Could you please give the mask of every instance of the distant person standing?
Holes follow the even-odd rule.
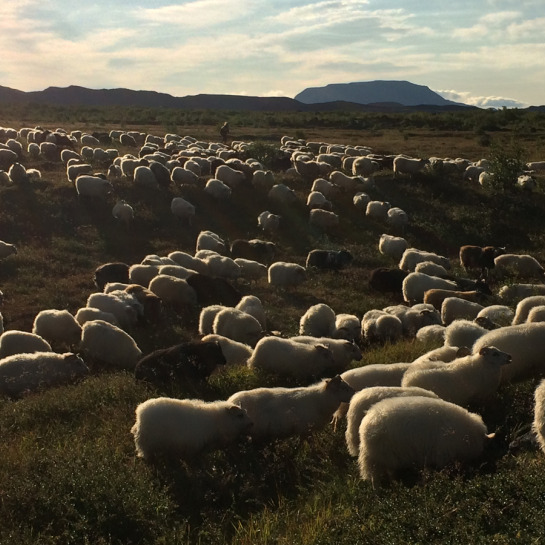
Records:
[[[228,138],[230,129],[229,127],[229,123],[227,122],[225,122],[220,129],[220,134],[224,143],[226,143]]]

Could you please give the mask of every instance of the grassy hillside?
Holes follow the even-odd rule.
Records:
[[[136,457],[130,432],[137,403],[165,393],[135,381],[130,373],[101,370],[81,383],[34,394],[19,400],[0,399],[0,544],[48,544],[155,544],[197,543],[300,544],[540,543],[545,505],[545,457],[533,449],[509,452],[508,443],[527,429],[533,415],[534,379],[504,388],[490,406],[475,408],[498,438],[485,457],[473,466],[426,473],[420,479],[377,490],[359,479],[356,463],[346,453],[343,427],[260,445],[244,440],[226,451],[211,452],[190,463],[149,465]],[[235,193],[231,202],[215,202],[198,188],[178,187],[152,192],[136,188],[128,180],[116,183],[116,195],[106,204],[81,202],[67,180],[63,165],[31,159],[25,154],[23,164],[41,170],[43,179],[29,187],[0,185],[0,239],[17,244],[18,254],[0,262],[0,287],[4,294],[3,316],[6,329],[30,330],[37,311],[48,308],[65,308],[74,313],[94,290],[93,270],[106,261],[140,262],[147,254],[165,255],[174,250],[194,251],[196,236],[205,227],[228,239],[264,237],[257,229],[256,216],[266,208],[283,216],[282,228],[274,240],[281,249],[280,259],[304,264],[308,250],[348,248],[356,257],[353,266],[339,273],[312,272],[302,286],[291,293],[270,288],[263,280],[252,286],[239,282],[241,293],[257,295],[265,305],[271,328],[288,335],[297,333],[299,318],[310,305],[324,301],[336,311],[363,315],[367,310],[401,302],[371,291],[366,284],[370,269],[392,263],[378,252],[378,237],[389,228],[367,218],[354,208],[350,194],[334,201],[341,220],[339,228],[327,233],[309,227],[305,200],[309,184],[276,171],[275,179],[295,188],[301,202],[287,210],[273,206],[262,193],[244,190]],[[535,193],[491,194],[474,185],[438,172],[413,179],[393,180],[391,171],[379,172],[371,196],[405,209],[411,220],[405,236],[413,246],[447,255],[455,265],[460,244],[506,244],[511,252],[530,253],[545,263],[544,213],[545,201],[543,179]],[[477,144],[478,134],[450,130],[447,134],[414,127],[406,138],[399,128],[356,133],[339,127],[321,129],[304,125],[269,128],[235,125],[235,137],[278,144],[281,134],[298,134],[322,142],[373,145],[377,151],[479,158],[489,155],[493,148]],[[180,314],[168,309],[162,322],[132,332],[144,353],[197,336],[198,308]],[[213,376],[203,389],[172,387],[168,395],[223,400],[237,390],[275,383],[244,369],[231,369]],[[364,346],[364,364],[410,361],[429,348],[408,340],[389,346]],[[91,130],[105,130],[109,121],[79,120],[72,111],[62,117],[56,109],[57,121],[23,116],[3,125],[17,128],[39,124]],[[192,226],[181,225],[169,211],[173,196],[184,196],[197,207],[197,217]],[[115,198],[125,198],[135,208],[135,225],[128,231],[110,216]],[[531,131],[519,142],[529,160],[545,157],[539,123],[530,139]],[[216,125],[175,126],[176,132],[216,141]],[[140,130],[160,135],[173,128],[170,122],[160,125],[141,124]],[[511,152],[511,133],[503,135],[503,149]]]

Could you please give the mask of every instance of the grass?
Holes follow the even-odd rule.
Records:
[[[346,452],[342,427],[263,444],[243,440],[225,451],[207,452],[194,462],[148,464],[136,458],[130,430],[138,402],[166,393],[139,383],[129,373],[97,371],[80,383],[33,394],[18,400],[0,399],[0,543],[13,544],[247,544],[468,544],[543,543],[542,519],[545,512],[545,458],[534,449],[508,451],[508,442],[527,430],[532,418],[535,379],[502,388],[492,405],[475,408],[498,437],[486,456],[470,467],[452,467],[376,490],[359,479],[356,462]],[[193,252],[196,236],[205,227],[229,239],[257,237],[256,214],[267,208],[284,216],[283,225],[275,240],[281,249],[280,259],[303,264],[308,251],[315,247],[349,249],[355,256],[354,265],[342,272],[310,272],[308,281],[292,293],[270,289],[266,282],[239,286],[242,292],[256,294],[265,304],[271,329],[290,335],[297,333],[299,318],[311,304],[326,302],[337,312],[357,313],[401,302],[370,291],[366,278],[373,267],[394,265],[377,252],[378,238],[387,227],[365,218],[345,195],[334,202],[342,217],[339,228],[327,234],[309,228],[303,203],[286,212],[270,205],[263,194],[239,192],[230,203],[217,203],[197,189],[176,187],[152,193],[137,189],[124,180],[116,185],[116,196],[127,199],[135,208],[137,219],[129,232],[117,225],[110,212],[113,200],[106,205],[79,202],[62,166],[25,157],[23,164],[42,170],[42,181],[30,188],[0,186],[0,238],[16,244],[20,252],[0,262],[0,283],[5,299],[2,311],[6,328],[30,330],[37,311],[47,308],[66,308],[74,313],[93,291],[93,268],[107,261],[139,262],[146,255],[181,250]],[[545,261],[545,241],[542,224],[545,202],[542,179],[535,194],[512,193],[499,197],[454,178],[437,175],[395,180],[383,171],[371,196],[407,210],[411,221],[404,235],[415,247],[444,253],[455,264],[459,245],[496,243]],[[394,117],[391,126],[357,130],[340,125],[321,128],[310,125],[273,127],[230,124],[248,139],[277,144],[281,134],[304,134],[308,140],[372,145],[377,151],[477,158],[488,155],[470,129],[396,128],[403,118]],[[172,396],[223,400],[236,391],[279,382],[235,367],[218,374],[197,390],[178,385],[168,391]],[[198,311],[177,314],[170,310],[156,327],[139,327],[132,333],[144,352],[196,336]],[[12,127],[40,125],[103,130],[110,122],[106,111],[98,124],[87,111],[85,124],[70,110],[63,116],[54,109],[40,114],[57,115],[58,123],[43,117],[5,118]],[[429,348],[408,340],[390,346],[364,346],[364,364],[410,361]],[[194,225],[182,226],[170,215],[170,200],[182,195],[198,207]],[[215,140],[215,125],[177,125],[179,133]],[[528,158],[539,159],[544,147],[539,123],[526,147]],[[162,126],[144,123],[138,129],[161,135]],[[309,188],[300,183],[295,187],[302,202]],[[276,181],[294,184],[292,180],[277,172]],[[260,146],[262,154],[272,154],[270,148]]]

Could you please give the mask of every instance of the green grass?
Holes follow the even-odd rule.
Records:
[[[225,451],[207,452],[192,462],[148,464],[137,458],[130,430],[138,403],[162,394],[223,400],[237,390],[282,383],[277,379],[256,374],[242,367],[215,374],[203,387],[174,386],[166,392],[137,383],[129,373],[97,371],[80,383],[29,395],[20,400],[0,399],[0,543],[5,544],[257,544],[483,544],[542,543],[545,502],[545,457],[532,448],[509,452],[508,443],[527,430],[532,419],[534,380],[502,388],[490,406],[476,407],[497,437],[491,449],[474,465],[427,472],[378,490],[360,480],[356,462],[346,453],[343,425],[335,431],[330,427],[310,435],[263,443],[242,440]],[[0,186],[0,238],[16,244],[20,252],[0,262],[0,285],[5,299],[2,311],[6,329],[30,330],[37,311],[47,308],[66,308],[75,313],[93,291],[93,268],[107,261],[139,262],[146,254],[183,250],[193,252],[197,233],[206,227],[229,239],[259,237],[255,218],[265,208],[284,215],[283,225],[275,240],[281,249],[280,259],[303,264],[308,251],[315,247],[349,249],[355,256],[354,265],[342,272],[310,272],[307,282],[292,292],[270,289],[264,280],[252,286],[240,283],[241,292],[256,294],[266,306],[270,329],[290,335],[298,333],[299,318],[311,304],[326,302],[337,312],[357,313],[401,302],[369,290],[367,276],[374,267],[396,265],[378,253],[378,238],[387,228],[356,211],[348,194],[335,201],[342,224],[328,235],[308,227],[308,212],[301,203],[288,211],[272,207],[263,194],[238,193],[231,203],[217,203],[198,190],[178,187],[151,193],[133,188],[127,180],[116,184],[116,196],[127,199],[135,208],[136,220],[129,233],[115,222],[110,213],[114,198],[104,205],[79,202],[62,166],[23,158],[24,165],[41,169],[43,181],[30,188]],[[506,244],[513,252],[530,253],[545,262],[543,179],[536,193],[496,196],[458,179],[436,175],[394,181],[388,171],[377,176],[377,188],[371,196],[407,210],[411,221],[404,236],[416,247],[441,252],[455,263],[460,244]],[[342,139],[348,132],[324,114],[325,129],[308,124],[276,126],[266,139],[259,120],[244,127],[244,134],[277,145],[280,134],[305,134],[310,139],[363,145],[372,131],[387,151],[400,151],[399,117],[390,118],[391,126],[367,132],[351,127],[351,139]],[[154,327],[138,327],[132,333],[144,352],[196,337],[198,309],[179,315],[168,309],[164,320]],[[14,127],[39,124],[89,129],[107,127],[113,113],[29,109]],[[431,347],[408,340],[390,346],[364,346],[363,364],[410,361]],[[434,141],[449,148],[448,156],[464,155],[477,141],[448,125],[461,118],[453,117]],[[180,194],[197,206],[197,219],[191,227],[180,225],[170,214],[170,199]],[[423,151],[433,147],[433,129],[406,128],[407,145]],[[182,133],[206,139],[210,127],[186,127],[178,120],[165,120]],[[540,117],[536,117],[532,154],[542,149]],[[161,135],[162,125],[148,123],[148,117],[139,128]],[[406,124],[427,124],[431,118],[409,116]],[[309,187],[299,186],[296,191],[302,200]],[[293,183],[281,173],[276,173],[277,182]],[[273,151],[262,144],[256,148],[265,155]],[[95,124],[98,113],[105,119]]]

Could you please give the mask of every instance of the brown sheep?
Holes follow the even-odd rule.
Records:
[[[455,297],[480,304],[487,301],[488,295],[479,290],[465,291],[455,291],[443,289],[430,289],[425,292],[423,302],[428,304],[432,304],[437,310],[441,310],[443,300],[449,297]]]
[[[488,269],[495,268],[494,258],[505,253],[505,248],[492,246],[487,246],[483,247],[471,245],[465,245],[460,248],[459,256],[461,265],[466,271],[469,269],[480,268],[482,277],[487,277]]]

